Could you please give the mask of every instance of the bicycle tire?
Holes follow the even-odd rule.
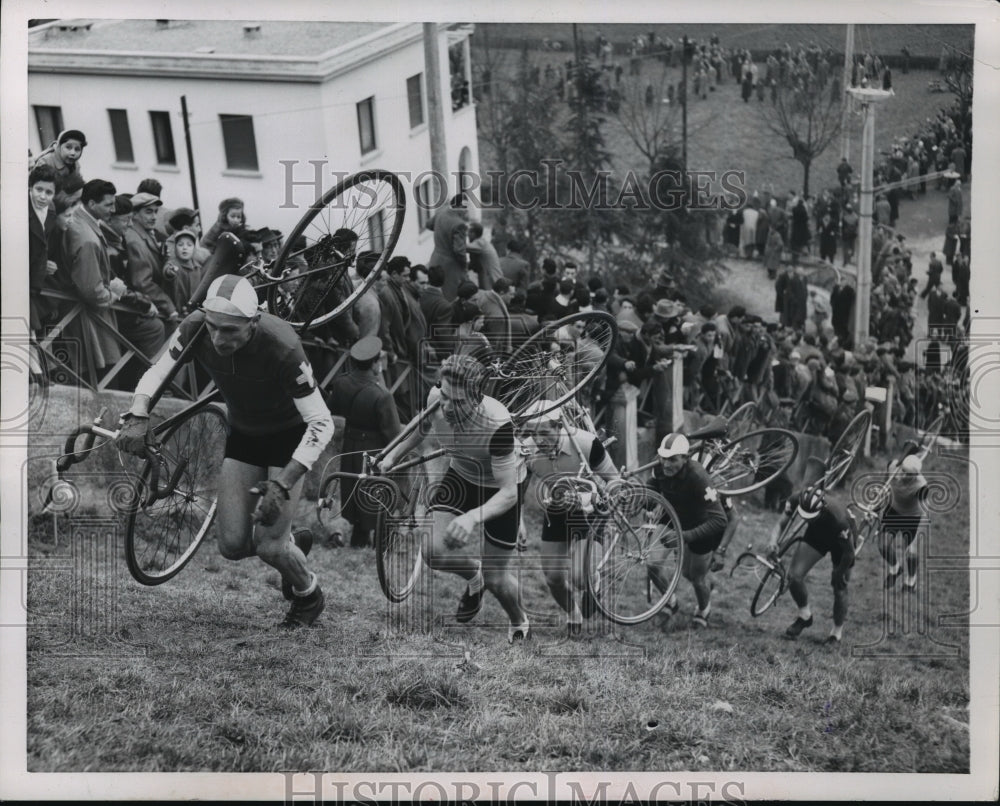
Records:
[[[405,215],[405,190],[395,173],[374,169],[359,172],[343,180],[313,203],[283,243],[273,270],[281,279],[267,285],[267,306],[269,312],[280,317],[299,330],[310,330],[328,323],[348,311],[357,299],[373,286],[390,258],[400,235]],[[348,274],[352,262],[363,252],[375,252],[377,258],[367,277],[353,289]],[[338,256],[335,232],[342,229],[350,230],[359,236],[352,255],[346,259]],[[307,272],[319,279],[303,281],[301,273],[303,261]],[[338,288],[344,295],[328,299]],[[300,238],[305,238],[305,246],[298,245]]]
[[[795,539],[787,544],[779,553],[777,562],[765,572],[756,590],[751,603],[750,610],[752,617],[758,617],[771,608],[785,591],[788,585],[788,576],[784,566],[783,559],[793,546],[802,541]]]
[[[226,416],[218,406],[209,406],[190,412],[174,420],[164,431],[159,449],[171,472],[160,471],[160,480],[167,479],[182,460],[187,462],[174,490],[167,498],[145,503],[151,469],[151,462],[146,460],[133,489],[133,505],[129,507],[125,539],[126,562],[133,578],[147,586],[159,585],[174,577],[192,558],[207,535],[216,514],[219,482],[227,432]]]
[[[539,416],[553,410],[574,397],[597,376],[606,363],[617,334],[617,322],[609,313],[594,311],[574,314],[545,325],[505,359],[492,367],[490,394],[506,406],[517,425],[523,418],[523,413],[538,400],[549,401],[549,405],[533,416]],[[575,349],[552,351],[551,346],[567,340],[562,334],[574,330],[589,332],[593,344],[586,353]]]
[[[375,538],[376,566],[378,580],[382,592],[389,601],[397,604],[406,600],[414,590],[421,571],[423,560],[422,536],[416,532],[416,510],[427,487],[427,475],[421,467],[411,470],[410,483],[405,490],[399,506],[394,513],[385,508],[380,508],[376,517]]]
[[[736,439],[727,441],[720,452],[713,456],[706,467],[716,490],[729,496],[738,496],[760,489],[781,475],[794,462],[798,449],[798,441],[793,432],[782,429],[766,428],[749,432]]]
[[[754,430],[757,423],[757,407],[754,402],[748,401],[737,408],[727,419],[727,430],[726,435],[729,440],[736,439]]]
[[[822,479],[823,487],[828,490],[832,489],[847,475],[859,452],[871,424],[871,412],[866,409],[855,416],[848,424],[831,449]]]
[[[647,488],[633,488],[632,495],[617,495],[610,503],[609,516],[588,535],[584,558],[586,584],[600,611],[613,622],[623,625],[637,624],[647,620],[660,611],[676,588],[681,572],[685,548],[681,535],[682,530],[677,514],[663,496]]]

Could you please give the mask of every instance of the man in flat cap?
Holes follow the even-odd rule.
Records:
[[[360,473],[363,469],[363,451],[378,451],[390,442],[402,429],[393,397],[383,382],[381,371],[382,340],[377,337],[369,336],[358,340],[350,349],[350,371],[334,378],[327,387],[327,401],[332,414],[344,417],[345,425],[340,469],[345,472]],[[350,545],[357,548],[371,545],[371,532],[375,528],[376,512],[359,500],[356,481],[341,480],[342,517],[353,526]],[[343,546],[341,533],[335,532],[329,536],[330,545]]]
[[[163,273],[164,250],[155,233],[155,228],[158,208],[162,206],[162,201],[151,193],[139,192],[131,197],[133,223],[124,236],[128,259],[128,286],[151,299],[161,316],[165,319],[168,332],[173,330],[180,318],[174,303],[164,286],[165,280]]]

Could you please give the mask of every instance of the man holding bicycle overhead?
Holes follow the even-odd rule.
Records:
[[[428,435],[440,444],[450,459],[445,477],[433,485],[429,508],[433,515],[433,528],[424,545],[424,558],[430,568],[456,574],[469,583],[459,603],[456,619],[463,624],[472,620],[481,608],[484,587],[493,593],[509,617],[508,640],[525,639],[530,635],[529,621],[520,604],[518,584],[509,566],[516,547],[527,469],[516,442],[511,415],[503,404],[484,393],[488,370],[471,355],[454,354],[442,363],[439,383],[428,396],[428,406],[439,404],[417,429],[384,457],[379,468],[384,474]],[[483,534],[483,562],[453,551],[466,545],[481,529]]]
[[[911,454],[900,460],[892,460],[888,466],[890,477],[890,503],[881,520],[880,553],[889,567],[885,582],[885,588],[892,588],[904,570],[896,554],[894,543],[897,535],[901,535],[906,543],[905,559],[907,572],[903,584],[903,591],[911,593],[916,590],[918,561],[917,552],[919,544],[917,540],[926,529],[927,524],[924,505],[929,492],[928,484],[922,473],[922,461],[919,455]]]
[[[174,333],[168,351],[141,378],[116,442],[124,450],[143,457],[149,428],[148,402],[176,363],[185,345],[198,339],[188,356],[193,356],[213,380],[227,405],[229,430],[219,484],[217,519],[220,551],[226,559],[237,560],[255,555],[282,574],[282,594],[293,604],[281,626],[289,628],[312,625],[324,608],[324,596],[305,559],[313,540],[309,530],[298,530],[292,540],[291,523],[302,488],[303,478],[333,435],[333,420],[318,389],[300,341],[292,327],[277,317],[259,310],[257,294],[249,281],[236,275],[222,275],[210,284],[202,308],[186,317]]]
[[[588,493],[567,498],[560,495],[558,478],[576,475],[584,462],[594,476],[607,482],[620,477],[599,437],[587,431],[563,423],[560,409],[544,412],[551,402],[542,399],[528,407],[523,415],[529,418],[523,425],[522,436],[530,438],[535,450],[527,459],[529,470],[552,495],[543,500],[544,520],[541,537],[542,566],[547,585],[556,602],[567,613],[567,629],[572,636],[582,632],[582,620],[594,614],[595,604],[586,587],[584,572],[585,541],[597,517]]]
[[[714,552],[720,545],[727,527],[728,520],[718,492],[713,486],[709,474],[699,462],[689,456],[690,444],[687,437],[679,433],[672,433],[663,438],[657,452],[661,462],[654,470],[648,486],[663,496],[675,510],[682,529],[681,537],[686,546],[682,563],[682,575],[690,581],[695,592],[698,608],[690,623],[697,629],[707,627],[711,608],[711,583],[708,578]],[[668,613],[677,613],[679,606],[676,595],[672,595],[666,606]]]
[[[821,486],[812,484],[787,500],[784,512],[772,535],[768,549],[770,555],[777,552],[777,541],[783,529],[793,517],[801,517],[807,524],[801,540],[796,547],[789,571],[789,589],[799,609],[798,616],[785,632],[786,637],[794,639],[813,623],[805,579],[813,566],[829,552],[833,566],[831,581],[834,592],[833,627],[825,643],[839,644],[848,608],[848,583],[854,560],[852,529],[846,508],[838,502],[827,496]]]

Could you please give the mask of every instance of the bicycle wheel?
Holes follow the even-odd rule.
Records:
[[[375,537],[376,567],[379,583],[383,593],[390,602],[397,603],[405,601],[413,591],[421,571],[423,534],[418,527],[417,513],[422,506],[427,484],[427,477],[422,468],[410,469],[407,481],[400,485],[403,493],[396,509],[380,508],[376,520]]]
[[[731,496],[741,495],[761,488],[781,475],[794,462],[798,449],[798,440],[792,432],[781,429],[768,428],[752,431],[736,439],[727,441],[721,451],[713,456],[706,467],[718,492]]]
[[[728,439],[732,440],[743,436],[753,430],[757,424],[757,406],[753,401],[745,403],[737,408],[727,419],[727,429],[726,434]]]
[[[151,474],[151,463],[147,460],[135,485],[126,528],[125,547],[127,565],[132,576],[143,585],[158,585],[172,578],[189,562],[206,536],[216,514],[218,491],[227,433],[226,417],[218,407],[210,406],[186,413],[155,435],[162,441],[159,448],[163,461],[159,476],[161,486],[183,464],[184,468],[171,494],[165,498],[149,502],[145,501]]]
[[[534,402],[545,399],[551,404],[534,416],[539,416],[565,403],[590,384],[605,365],[617,333],[617,323],[609,313],[595,311],[575,314],[545,325],[507,358],[491,367],[492,383],[491,395],[505,405],[517,424],[523,412]]]
[[[588,537],[584,558],[587,585],[599,608],[610,620],[623,625],[636,624],[649,619],[663,607],[673,592],[680,577],[684,551],[680,523],[674,510],[662,496],[647,488],[632,488],[630,495],[624,487],[611,503],[609,517]]]
[[[282,278],[267,287],[267,309],[299,329],[311,329],[327,323],[346,312],[360,296],[372,287],[391,255],[400,235],[405,213],[405,193],[398,176],[388,171],[368,170],[352,175],[321,196],[309,209],[284,242],[272,272]],[[374,263],[367,277],[354,288],[348,273],[355,258],[365,252],[374,254]],[[357,236],[356,244],[348,232]]]
[[[796,538],[790,541],[779,554],[776,562],[766,560],[760,563],[763,573],[752,600],[750,609],[752,617],[758,617],[771,608],[787,588],[788,582],[787,572],[784,563],[784,558],[800,540]],[[796,531],[804,531],[805,524],[801,518],[796,518],[803,529]]]
[[[860,450],[871,424],[871,412],[866,409],[852,419],[831,449],[830,455],[827,460],[822,482],[825,489],[829,490],[834,488],[848,472]]]

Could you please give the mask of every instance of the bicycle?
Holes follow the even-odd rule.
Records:
[[[605,480],[594,472],[578,443],[570,439],[580,463],[576,474],[556,476],[540,480],[539,496],[544,510],[582,510],[588,517],[589,527],[583,555],[587,590],[600,612],[616,624],[633,625],[648,620],[665,606],[680,578],[685,548],[681,536],[682,530],[676,512],[662,495],[651,489],[633,484],[624,479]],[[562,426],[567,430],[575,425],[567,412],[561,411]]]
[[[530,417],[540,416],[573,401],[576,395],[604,366],[617,332],[615,319],[602,311],[575,314],[547,324],[511,354],[490,356],[487,360],[487,393],[505,405],[516,427],[526,419],[526,413],[538,400],[547,401],[542,411],[533,411]],[[406,491],[388,475],[417,469],[425,463],[445,454],[442,448],[400,463],[382,474],[378,470],[379,463],[418,428],[436,411],[438,404],[434,403],[423,410],[391,442],[378,452],[363,455],[363,473],[332,472],[321,482],[319,507],[335,509],[340,482],[347,480],[360,482],[357,494],[376,508],[375,546],[377,571],[383,594],[394,603],[405,601],[415,586],[422,560],[421,535],[415,531],[420,506],[428,501],[430,482],[425,472],[420,474]],[[559,345],[556,332],[581,321],[603,354],[599,361],[577,356],[573,350]],[[377,485],[372,489],[365,489],[366,485]]]
[[[731,497],[744,495],[762,488],[780,476],[795,460],[798,450],[798,441],[794,433],[783,429],[767,428],[749,431],[732,439],[728,437],[726,418],[719,418],[687,435],[690,442],[690,455],[701,463],[709,474],[718,493]],[[623,470],[623,478],[633,478],[658,466],[659,460],[655,459],[632,470]]]
[[[274,262],[253,269],[261,275],[257,292],[265,294],[269,311],[285,319],[300,332],[323,324],[344,313],[375,281],[392,254],[404,221],[405,199],[401,183],[394,174],[371,169],[348,177],[314,202],[293,231]],[[215,517],[227,426],[225,413],[216,403],[222,396],[216,389],[160,422],[150,424],[150,444],[139,471],[128,471],[130,489],[120,496],[121,510],[126,515],[125,552],[130,574],[143,585],[159,585],[175,576],[192,558],[208,534]],[[67,437],[62,455],[56,459],[57,480],[48,491],[43,508],[49,508],[68,470],[117,437],[118,431],[103,426],[104,409],[92,423],[78,427]],[[369,246],[375,262],[367,279],[331,306],[323,307],[330,292],[345,280],[357,247],[346,249],[345,230],[358,234],[357,245]],[[236,271],[241,246],[234,236],[224,234],[190,303],[197,307],[215,276]],[[181,351],[171,371],[150,398],[148,407],[151,414],[190,354],[207,334],[203,324]],[[307,306],[295,290],[313,289]],[[76,447],[80,436],[85,437],[82,447]],[[306,245],[296,245],[303,236]]]

